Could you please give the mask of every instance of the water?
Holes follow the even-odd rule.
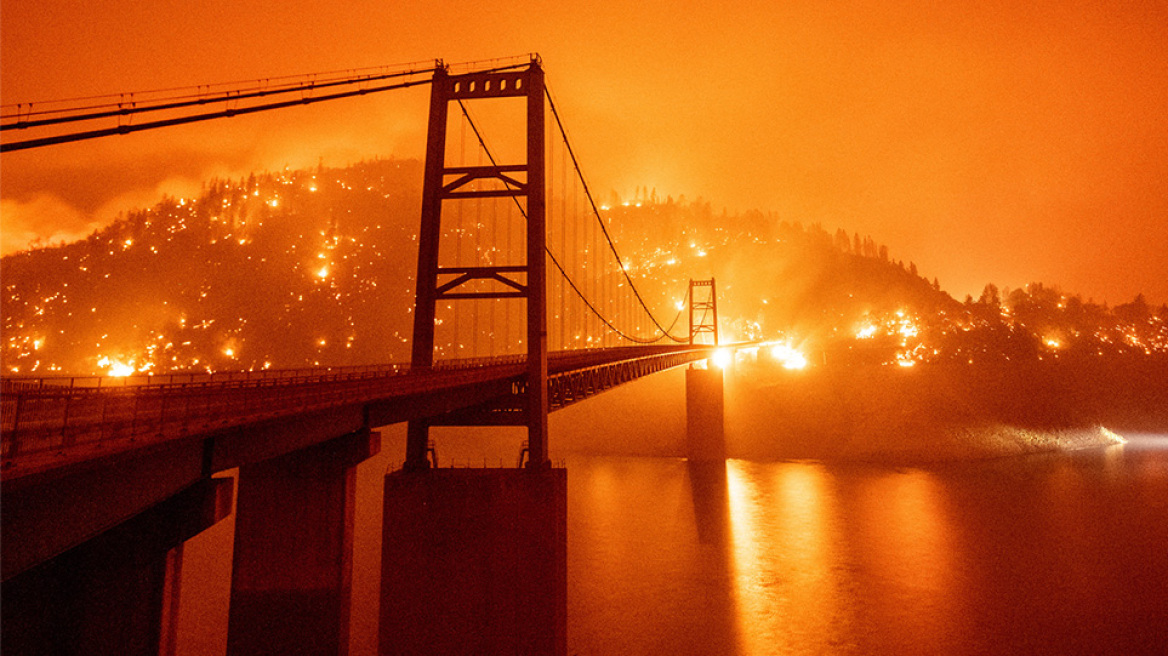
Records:
[[[569,639],[573,654],[695,654],[1160,654],[1168,652],[1168,438],[1147,438],[1120,447],[945,465],[924,469],[795,462],[761,463],[729,461],[723,470],[696,470],[680,460],[595,458],[571,461]]]
[[[983,460],[962,460],[920,467],[792,461],[762,463],[739,460],[700,469],[679,458],[569,456],[569,653],[579,654],[1168,654],[1168,436],[1130,436],[1128,445]],[[187,544],[178,653],[207,654],[224,652],[232,524],[230,519]],[[387,432],[384,454],[359,467],[352,646],[355,654],[375,654],[380,550],[380,504],[377,481],[398,454],[400,435]]]

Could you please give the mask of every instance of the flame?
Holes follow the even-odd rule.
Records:
[[[808,362],[805,356],[800,352],[787,344],[777,344],[772,347],[771,352],[772,356],[777,360],[782,363],[783,368],[791,370],[800,370],[807,367]]]
[[[134,374],[136,370],[132,363],[125,363],[116,360],[109,363],[109,368],[108,375],[112,377],[125,377]]]

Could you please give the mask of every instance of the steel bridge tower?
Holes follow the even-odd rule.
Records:
[[[719,344],[719,339],[717,313],[717,301],[715,279],[711,278],[707,280],[690,280],[688,296],[690,334],[688,343],[695,344],[705,334],[711,335],[715,346]],[[695,290],[699,288],[703,289],[708,288],[708,294],[703,296],[699,293],[695,299]],[[695,323],[695,315],[697,315],[697,323]]]
[[[436,303],[440,300],[526,298],[527,371],[523,393],[526,400],[521,412],[491,413],[490,425],[526,425],[528,434],[528,467],[539,468],[548,467],[548,418],[547,369],[545,167],[544,73],[536,56],[524,70],[451,75],[442,65],[435,70],[432,85],[423,187],[411,366],[416,370],[430,369],[434,363]],[[440,267],[439,258],[443,200],[488,197],[526,197],[526,261],[523,265],[500,266]],[[500,164],[450,167],[445,164],[448,104],[469,99],[526,97],[526,162],[521,164]],[[427,469],[429,427],[443,421],[418,419],[408,422],[406,470]],[[485,280],[503,285],[501,291],[474,291],[463,287],[469,282]],[[500,181],[501,188],[475,190],[468,185],[483,179]],[[459,422],[464,425],[478,423],[463,417]]]

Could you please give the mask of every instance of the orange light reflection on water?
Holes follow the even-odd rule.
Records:
[[[848,609],[838,595],[841,582],[835,564],[840,546],[835,497],[823,465],[807,463],[762,466],[740,461],[729,461],[727,474],[732,540],[731,557],[742,653],[749,654],[791,653],[818,653],[842,648],[839,637],[846,634]],[[762,499],[779,500],[775,505],[763,504]]]
[[[871,621],[890,626],[912,627],[900,635],[885,638],[891,643],[906,648],[910,645],[924,646],[935,654],[943,652],[960,606],[961,582],[954,554],[955,547],[940,484],[932,473],[921,469],[886,473],[865,483],[866,491],[860,496],[865,524],[855,537],[856,547],[865,569],[871,569],[873,589],[865,593],[871,604]]]

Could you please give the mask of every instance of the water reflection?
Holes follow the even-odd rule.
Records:
[[[916,469],[904,471],[873,470],[853,473],[848,522],[850,526],[848,540],[853,558],[856,562],[854,579],[866,618],[864,640],[884,651],[942,653],[961,599],[961,579],[954,566],[955,556],[947,509],[940,484],[933,473]],[[898,631],[880,630],[894,625]]]
[[[955,548],[943,486],[934,473],[921,470],[891,471],[880,468],[833,467],[813,462],[756,464],[732,460],[727,467],[735,590],[743,653],[940,653],[952,646],[954,627],[961,612],[962,577],[957,574]]]
[[[809,462],[729,463],[697,467],[679,459],[587,457],[569,458],[569,653],[606,654],[1164,654],[1168,647],[1168,438],[1127,436],[1130,443],[1117,447],[908,469]],[[179,654],[222,653],[226,614],[224,597],[230,576],[230,522],[187,543]],[[359,534],[354,569],[355,593],[353,654],[375,654],[379,528],[365,541]],[[225,563],[212,585],[198,585],[207,563]],[[212,540],[226,559],[200,552]],[[368,583],[368,596],[356,589]]]
[[[730,533],[730,518],[728,492],[727,463],[723,462],[701,462],[687,461],[687,465],[692,495],[697,536],[700,543],[706,545],[724,546],[728,544]]]
[[[691,468],[680,459],[608,458],[569,459],[569,587],[568,610],[569,651],[573,653],[614,654],[739,654],[734,600],[731,594],[725,502],[726,493],[715,468]]]
[[[735,593],[743,654],[838,652],[852,646],[844,638],[848,624],[849,605],[840,590],[839,570],[834,566],[841,545],[835,497],[822,465],[810,463],[785,463],[768,466],[732,460],[727,466],[732,544]]]

